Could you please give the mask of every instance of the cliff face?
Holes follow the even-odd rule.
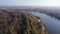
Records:
[[[0,11],[0,34],[47,34],[45,27],[45,25],[41,19],[40,18],[29,13],[23,12],[25,13],[21,12],[12,12]]]

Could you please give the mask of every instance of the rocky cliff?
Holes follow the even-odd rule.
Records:
[[[4,11],[0,11],[0,34],[47,34],[46,27],[45,29],[45,24],[43,22],[39,17],[35,16],[30,13],[24,12],[9,12],[2,10]]]

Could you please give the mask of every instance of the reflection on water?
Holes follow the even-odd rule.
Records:
[[[43,19],[46,25],[46,29],[47,28],[49,34],[60,34],[60,20],[59,20],[56,18],[49,16],[49,15],[37,12],[30,12],[33,14],[40,17],[41,19],[42,17],[42,21]]]

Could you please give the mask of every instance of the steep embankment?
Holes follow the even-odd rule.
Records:
[[[40,18],[29,13],[23,12],[12,12],[0,11],[0,34],[47,34],[45,27],[45,25],[41,19]]]

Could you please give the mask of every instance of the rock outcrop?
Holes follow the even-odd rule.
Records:
[[[45,29],[45,24],[43,22],[40,18],[29,13],[23,12],[12,12],[0,11],[0,34],[47,34],[46,27]]]

